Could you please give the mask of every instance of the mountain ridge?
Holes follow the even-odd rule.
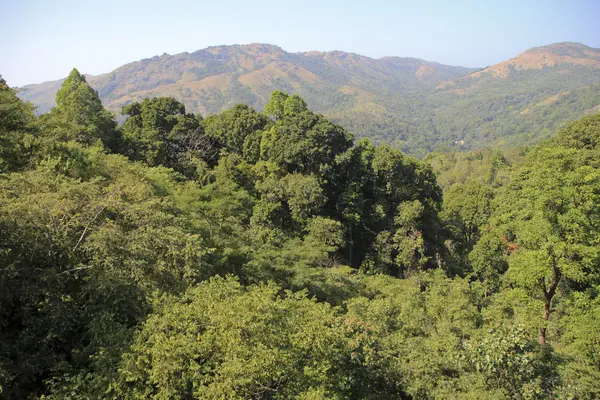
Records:
[[[162,85],[184,84],[188,82],[199,82],[211,76],[232,73],[248,73],[252,72],[256,75],[272,74],[274,65],[268,64],[279,63],[279,68],[298,63],[298,57],[304,58],[300,64],[291,70],[315,81],[314,71],[306,71],[305,64],[313,59],[318,63],[323,62],[330,68],[347,69],[352,66],[356,72],[357,63],[374,70],[371,79],[391,78],[399,73],[406,73],[406,70],[414,69],[413,74],[424,64],[434,70],[419,75],[428,77],[427,82],[435,81],[435,69],[443,73],[443,80],[449,76],[457,76],[476,69],[451,66],[416,58],[391,56],[378,59],[337,50],[326,52],[313,51],[292,53],[285,52],[280,46],[260,43],[254,43],[246,45],[212,46],[192,52],[184,52],[172,55],[166,53],[125,64],[107,73],[96,75],[86,75],[91,85],[98,91],[106,106],[114,112],[123,104],[112,104],[112,100],[138,92],[144,93]],[[137,78],[135,71],[153,66],[158,63],[166,64],[161,66],[163,70],[172,69],[170,78],[150,80],[145,84],[140,82],[135,88],[125,84],[118,88],[109,83],[119,74],[124,73],[130,74],[129,80]],[[54,103],[49,97],[41,98],[36,92],[51,92],[57,90],[63,80],[57,80],[24,86],[25,92],[21,96],[41,107],[42,113],[48,110]],[[199,58],[204,65],[211,73],[202,74],[197,65],[189,65],[185,68],[173,69],[173,63],[197,64]],[[458,73],[450,72],[454,67]],[[193,104],[185,104],[195,109]],[[381,70],[389,67],[389,71]],[[381,73],[390,75],[385,77]]]
[[[275,45],[261,43],[214,46],[192,52],[158,55],[123,65],[108,73],[88,77],[89,84],[96,89],[108,109],[116,113],[123,106],[148,97],[171,96],[184,103],[187,110],[205,115],[217,113],[238,103],[245,103],[261,111],[273,90],[280,90],[304,97],[310,108],[342,125],[359,137],[367,136],[378,142],[384,141],[419,157],[441,146],[471,149],[494,143],[510,143],[529,144],[544,138],[560,124],[587,114],[600,105],[600,50],[577,43],[563,42],[529,49],[510,59],[482,69],[446,65],[416,58],[389,56],[377,59],[337,50],[326,52],[312,51],[291,53]],[[26,86],[20,96],[38,106],[40,112],[48,111],[53,104],[54,95],[60,86],[61,80]]]
[[[600,49],[589,47],[577,42],[561,42],[553,44],[531,48],[508,60],[501,62],[477,72],[470,74],[470,76],[475,77],[486,73],[490,73],[497,77],[507,77],[511,67],[517,70],[530,69],[542,69],[545,67],[551,67],[563,64],[574,64],[600,68]]]

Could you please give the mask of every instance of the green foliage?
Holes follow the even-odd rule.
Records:
[[[318,303],[307,298],[305,294],[287,292],[283,298],[278,295],[279,289],[273,285],[252,286],[244,289],[234,280],[212,279],[190,290],[180,299],[170,297],[161,299],[135,338],[130,351],[125,354],[119,373],[121,383],[115,389],[117,395],[129,398],[274,398],[347,398],[354,386],[361,383],[356,375],[361,368],[367,368],[372,359],[374,337],[360,321],[345,320],[333,309],[325,303]]]
[[[28,151],[35,133],[33,108],[31,104],[21,101],[17,96],[17,91],[8,87],[0,74],[0,173],[6,173],[23,167],[27,163]]]
[[[456,257],[460,259],[460,263],[464,266],[468,265],[468,256],[472,251],[474,246],[488,227],[485,225],[488,223],[491,212],[491,201],[493,197],[492,189],[488,186],[479,183],[471,182],[467,184],[456,184],[452,186],[445,192],[442,218],[445,219],[446,225],[451,232],[452,236],[451,242],[452,252]],[[481,262],[478,267],[480,270]]]
[[[485,149],[467,152],[436,152],[428,154],[423,160],[432,166],[437,176],[438,184],[445,190],[456,184],[464,184],[472,182],[476,182],[482,185],[488,185],[495,188],[505,185],[509,182],[511,168],[517,167],[524,162],[524,156],[528,153],[528,148],[515,148],[504,151]]]
[[[206,135],[211,138],[217,141],[220,146],[230,152],[236,153],[244,156],[247,161],[252,162],[258,161],[259,153],[259,147],[260,137],[260,133],[267,125],[267,119],[253,109],[245,105],[240,104],[219,114],[207,117],[203,123]]]
[[[579,162],[576,149],[558,148],[541,148],[533,154],[530,163],[525,165],[498,199],[493,224],[502,229],[508,241],[514,243],[509,262],[508,276],[517,284],[546,299],[545,312],[550,312],[552,298],[563,279],[584,284],[597,281],[599,272],[596,267],[600,258],[600,251],[597,245],[600,233],[599,207],[600,201],[600,173],[597,169]]]
[[[569,384],[566,391],[571,398],[579,398],[590,399],[600,395],[600,385],[598,384],[600,376],[600,351],[598,339],[600,332],[600,304],[599,289],[596,285],[583,292],[574,292],[567,301],[565,315],[560,322],[561,327],[564,331],[562,341],[565,348],[566,356],[573,361],[565,365],[564,378]]]
[[[139,103],[133,103],[122,108],[121,114],[129,116],[123,125],[122,130],[125,152],[132,160],[141,160],[152,166],[162,165],[182,171],[186,171],[186,162],[195,155],[193,151],[202,151],[203,139],[203,134],[200,128],[200,123],[193,114],[186,114],[184,105],[173,99],[164,97],[147,99]]]
[[[97,104],[82,77],[74,73],[60,94],[57,109],[39,119],[0,81],[0,287],[0,397],[13,399],[148,398],[245,398],[366,399],[491,398],[495,399],[594,398],[600,393],[600,365],[598,357],[600,266],[600,176],[598,158],[598,116],[589,117],[564,128],[556,138],[526,152],[479,151],[465,154],[439,153],[427,158],[432,167],[385,145],[380,147],[365,139],[353,144],[346,130],[309,111],[301,97],[274,92],[266,116],[242,105],[203,120],[185,112],[185,105],[169,98],[149,99],[126,106],[123,155],[107,153],[106,142],[94,134],[93,121],[108,114],[80,107],[78,92]],[[66,111],[86,110],[87,130]],[[444,184],[443,194],[433,170]]]
[[[239,239],[231,236],[233,227],[239,225],[239,208],[248,209],[247,199],[222,185],[217,188],[178,187],[170,171],[163,168],[153,169],[130,163],[121,156],[108,156],[94,148],[85,149],[73,145],[85,162],[82,169],[64,166],[71,160],[50,160],[36,170],[3,178],[2,214],[2,284],[16,289],[3,294],[1,307],[3,311],[2,342],[10,345],[2,362],[3,388],[9,396],[17,396],[25,388],[32,391],[39,387],[40,379],[52,371],[63,371],[68,377],[70,369],[81,369],[84,377],[87,369],[113,364],[119,348],[126,344],[131,330],[148,312],[147,297],[155,291],[178,292],[198,281],[218,272],[227,273],[234,269]],[[192,210],[188,204],[190,196],[195,197]],[[215,244],[224,252],[215,252]],[[110,351],[102,351],[110,343]]]
[[[528,399],[545,398],[551,395],[553,380],[557,378],[551,360],[547,360],[551,355],[543,353],[534,342],[529,341],[525,330],[520,327],[503,327],[497,331],[492,329],[479,340],[472,340],[466,343],[466,361],[472,365],[477,373],[482,375],[484,380],[486,389],[495,392],[501,393],[508,398],[521,398]]]
[[[291,106],[288,111],[278,118],[275,123],[263,136],[261,143],[261,157],[279,165],[289,172],[297,172],[322,175],[330,172],[336,155],[340,154],[347,150],[352,145],[352,137],[342,128],[333,124],[321,116],[297,106]],[[294,96],[286,99],[286,105],[289,99],[296,101]]]
[[[552,143],[562,147],[570,148],[580,150],[587,158],[586,163],[590,163],[595,166],[598,166],[598,152],[600,149],[600,139],[598,134],[600,131],[600,114],[596,114],[572,123],[559,131]]]
[[[276,89],[271,95],[269,101],[265,106],[264,109],[265,114],[275,119],[275,120],[283,118],[285,105],[288,98],[287,94]]]
[[[84,76],[79,73],[77,69],[73,69],[56,94],[56,106],[41,119],[43,133],[56,141],[73,140],[83,144],[90,145],[100,140],[107,149],[114,151],[118,148],[120,141],[116,131],[116,123],[112,114],[105,110],[97,93],[87,82]]]
[[[464,353],[462,343],[477,328],[480,316],[478,312],[479,298],[476,288],[472,288],[466,280],[445,278],[440,270],[435,273],[416,274],[407,279],[400,280],[382,276],[373,277],[366,279],[368,297],[358,297],[350,301],[348,305],[350,315],[355,315],[376,327],[377,334],[381,337],[383,358],[380,365],[386,379],[403,388],[408,395],[414,398],[455,398],[460,396],[461,389],[459,379],[463,370],[461,358]]]
[[[482,234],[476,244],[468,255],[468,258],[473,272],[484,284],[486,288],[486,294],[490,294],[496,291],[500,288],[500,282],[502,275],[508,268],[507,254],[509,250],[507,244],[495,230],[491,229]]]
[[[475,269],[494,277],[492,281],[497,291],[499,274],[509,265],[504,278],[510,281],[514,289],[496,294],[495,307],[509,311],[503,318],[525,317],[530,328],[538,327],[540,344],[567,342],[574,339],[565,332],[577,326],[576,317],[567,329],[560,331],[561,319],[585,312],[585,301],[578,303],[572,299],[583,299],[581,291],[589,291],[598,283],[600,254],[598,243],[600,239],[600,225],[598,205],[600,201],[600,177],[596,155],[597,149],[592,139],[599,134],[595,116],[576,122],[560,131],[556,139],[543,144],[532,152],[523,166],[514,171],[510,184],[500,190],[494,202],[490,222],[492,227],[477,244],[470,256]],[[588,383],[597,374],[596,370],[582,357],[567,364],[568,393],[583,393],[582,388],[593,393],[596,389]],[[588,330],[594,332],[596,324],[591,316]],[[518,301],[511,303],[509,296],[519,295]],[[579,376],[575,379],[574,370],[579,370]]]

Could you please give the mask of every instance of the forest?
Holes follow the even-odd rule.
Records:
[[[600,398],[600,113],[571,122],[543,142],[526,147],[431,153],[419,161],[389,145],[357,140],[345,129],[308,109],[304,99],[275,90],[261,113],[243,103],[205,118],[185,111],[185,105],[170,97],[151,97],[122,107],[124,122],[120,127],[83,76],[74,68],[56,95],[56,106],[40,116],[0,77],[0,399],[591,399]]]

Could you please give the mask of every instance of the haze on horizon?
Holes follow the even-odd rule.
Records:
[[[579,42],[592,47],[600,47],[600,26],[596,23],[600,10],[600,2],[592,0],[574,0],[569,2],[549,0],[489,2],[475,1],[399,1],[373,0],[368,5],[360,1],[319,1],[309,0],[291,5],[284,1],[261,0],[254,2],[227,0],[220,2],[174,0],[168,3],[160,1],[84,1],[64,0],[53,2],[30,0],[4,4],[4,21],[0,28],[0,33],[5,39],[3,56],[0,60],[0,73],[12,87],[62,78],[75,66],[83,73],[96,74],[109,72],[123,64],[165,53],[191,52],[210,46],[255,43],[267,43],[277,45],[290,52],[343,50],[376,58],[387,56],[415,57],[446,64],[473,67],[484,67],[508,59],[529,48],[559,42]]]

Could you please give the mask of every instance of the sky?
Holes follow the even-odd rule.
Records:
[[[600,49],[600,0],[497,0],[493,1],[431,0],[293,0],[213,0],[209,1],[189,0],[94,0],[2,0],[0,32],[3,42],[0,60],[0,72],[11,87],[64,78],[74,66],[81,72],[94,75],[109,72],[123,64],[165,53],[174,54],[219,45],[262,43],[276,44],[288,52],[341,50],[377,58],[385,56],[415,57],[446,64],[473,67],[484,67],[510,58],[530,48],[558,42],[575,41]]]

